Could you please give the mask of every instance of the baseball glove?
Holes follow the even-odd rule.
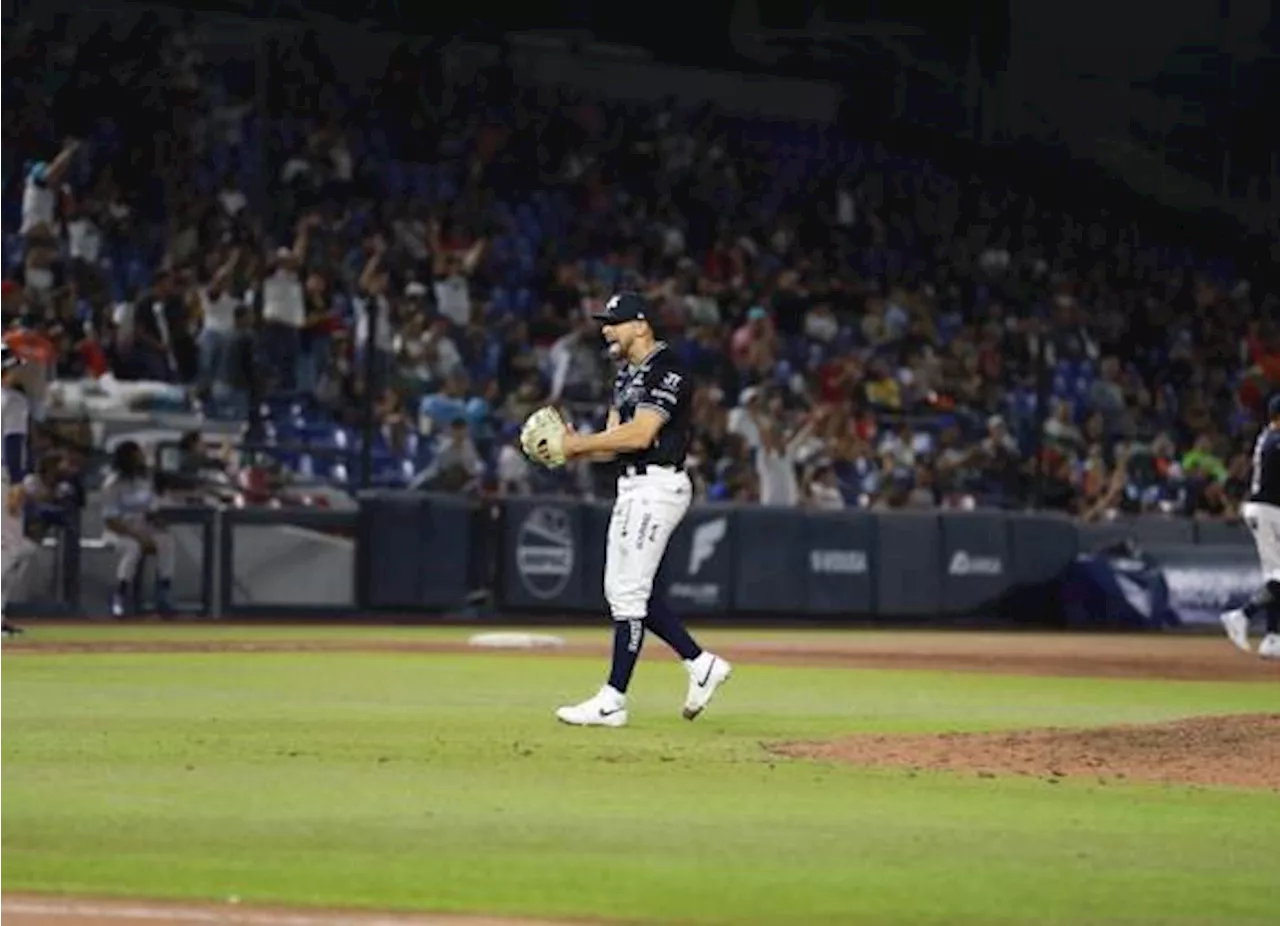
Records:
[[[524,451],[531,460],[549,468],[557,468],[565,464],[566,458],[563,449],[563,439],[568,427],[556,408],[548,406],[539,409],[530,415],[522,427],[521,436],[521,444]]]

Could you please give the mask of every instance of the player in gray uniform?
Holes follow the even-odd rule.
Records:
[[[690,677],[682,716],[691,720],[697,717],[732,671],[728,661],[701,649],[654,589],[654,582],[670,537],[690,507],[693,486],[683,467],[691,434],[691,384],[674,353],[657,340],[646,314],[646,302],[638,293],[622,293],[611,298],[604,312],[596,316],[613,357],[627,361],[616,381],[614,402],[604,431],[591,435],[565,434],[563,447],[566,458],[615,459],[620,467],[617,495],[608,529],[604,589],[615,625],[612,664],[607,684],[588,701],[558,709],[557,717],[567,724],[618,727],[627,723],[626,693],[648,628],[669,644],[684,662]]]
[[[1243,519],[1252,533],[1259,556],[1264,585],[1256,597],[1242,608],[1226,612],[1221,617],[1223,627],[1231,641],[1244,652],[1251,652],[1251,645],[1248,637],[1251,620],[1258,615],[1265,615],[1266,633],[1258,648],[1258,656],[1270,659],[1280,659],[1280,396],[1274,396],[1268,403],[1269,423],[1258,436],[1252,453],[1252,469],[1249,496],[1241,511]]]
[[[175,550],[172,536],[162,525],[157,517],[158,499],[141,447],[135,441],[123,441],[114,451],[112,467],[103,487],[103,510],[107,540],[120,554],[117,566],[117,588],[111,603],[113,617],[124,617],[130,610],[132,584],[143,555],[154,555],[156,562],[156,609],[163,615],[171,614],[170,589],[174,566]]]
[[[2,573],[3,607],[20,594],[27,567],[38,549],[24,534],[22,513],[24,501],[23,484],[28,467],[28,433],[30,413],[29,402],[17,383],[24,361],[5,343],[0,356],[0,381],[2,385],[2,466],[0,470],[0,478],[3,482],[4,506],[0,516],[0,569]],[[2,634],[7,637],[21,632],[20,628],[8,621],[6,608]]]

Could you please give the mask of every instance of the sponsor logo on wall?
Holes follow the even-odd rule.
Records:
[[[569,511],[563,508],[543,506],[532,509],[525,517],[518,530],[516,541],[516,566],[522,585],[531,596],[543,600],[554,599],[564,591],[573,572],[575,561],[575,549]]]
[[[963,550],[958,550],[951,557],[948,567],[948,575],[958,577],[988,577],[999,576],[1003,574],[1003,563],[1000,557],[975,555]]]
[[[869,561],[867,553],[862,550],[838,550],[816,549],[810,551],[809,558],[810,572],[819,575],[863,575],[869,572]]]
[[[719,546],[727,535],[728,520],[724,516],[706,521],[695,528],[692,534],[686,572],[688,580],[673,582],[668,591],[672,598],[682,599],[698,606],[713,607],[721,601],[721,585],[717,582],[700,582],[694,581],[705,565],[714,557]]]

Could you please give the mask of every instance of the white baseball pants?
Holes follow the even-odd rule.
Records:
[[[122,582],[132,582],[143,556],[142,544],[134,537],[107,531],[106,539],[120,554],[117,567],[117,581]],[[152,529],[147,531],[147,536],[154,542],[156,550],[155,557],[157,575],[162,579],[171,579],[174,571],[175,549],[173,538],[167,531]]]
[[[1252,533],[1259,557],[1264,581],[1280,581],[1280,507],[1253,502],[1246,502],[1241,509],[1242,518]]]
[[[614,620],[636,620],[645,618],[655,578],[672,534],[689,509],[692,498],[692,483],[687,474],[669,468],[649,467],[644,475],[625,475],[619,478],[617,495],[609,524],[604,577],[604,592]]]

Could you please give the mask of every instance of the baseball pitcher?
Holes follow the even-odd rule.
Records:
[[[602,313],[595,315],[613,358],[625,362],[616,380],[613,406],[603,432],[581,436],[568,428],[554,408],[541,408],[530,416],[521,433],[524,450],[535,462],[555,468],[574,458],[615,459],[620,465],[617,495],[608,530],[604,590],[614,621],[612,664],[607,684],[590,700],[557,709],[558,720],[571,725],[621,727],[628,721],[626,693],[648,628],[667,643],[684,662],[690,677],[682,715],[691,721],[705,709],[718,687],[730,677],[731,667],[726,660],[701,649],[653,587],[668,541],[690,506],[693,486],[683,467],[690,439],[692,386],[677,357],[656,336],[646,314],[646,301],[637,293],[620,293],[611,298]]]
[[[29,411],[28,400],[16,383],[23,360],[7,344],[3,344],[0,371],[2,379],[2,442],[3,466],[0,470],[4,494],[4,510],[0,515],[2,530],[0,538],[0,557],[4,605],[19,596],[27,568],[36,553],[36,545],[24,535],[22,514],[24,501],[22,485],[27,471]],[[2,630],[6,637],[21,631],[7,620],[7,607]]]

